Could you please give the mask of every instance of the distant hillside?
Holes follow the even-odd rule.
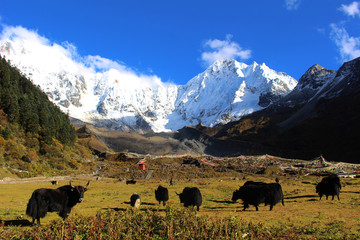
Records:
[[[49,175],[54,174],[66,173],[77,170],[87,165],[92,164],[84,160],[92,157],[89,149],[75,142],[76,138],[75,128],[71,125],[68,116],[61,111],[58,107],[48,100],[47,95],[34,85],[4,58],[0,57],[0,179],[6,176],[16,175],[21,176]]]
[[[265,147],[270,154],[286,157],[310,159],[323,154],[327,160],[359,163],[360,151],[358,137],[360,133],[359,123],[360,119],[360,57],[344,64],[337,72],[327,70],[317,65],[309,69],[299,81],[299,87],[283,99],[268,108],[249,115],[240,120],[218,128],[214,137],[225,140],[235,140],[248,141],[260,144]],[[303,98],[305,90],[308,98]]]

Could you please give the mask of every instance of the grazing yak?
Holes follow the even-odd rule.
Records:
[[[136,184],[136,181],[134,180],[128,180],[127,179],[126,184]]]
[[[139,194],[135,193],[130,197],[130,205],[133,207],[139,208],[141,204],[141,199]]]
[[[330,195],[332,196],[332,200],[334,200],[334,198],[335,194],[338,198],[339,201],[340,199],[339,197],[341,186],[339,177],[335,174],[332,174],[328,176],[323,178],[321,182],[317,184],[316,189],[316,193],[318,193],[321,201],[322,196],[325,195],[327,200]]]
[[[166,204],[166,201],[170,200],[169,199],[168,189],[159,185],[157,189],[155,191],[155,197],[157,201],[158,201],[160,205],[162,201],[163,202],[163,206],[167,205]]]
[[[258,205],[265,202],[265,205],[270,205],[270,212],[276,204],[281,201],[283,206],[284,204],[282,188],[277,179],[275,183],[268,183],[248,181],[238,190],[233,192],[232,201],[235,201],[239,199],[243,200],[244,205],[243,212],[251,205],[255,206],[257,212],[258,210]]]
[[[252,185],[266,185],[266,183],[262,182],[250,181],[246,181],[248,182],[245,182],[243,186]]]
[[[180,202],[185,204],[183,205],[186,207],[191,206],[195,206],[197,207],[197,211],[199,211],[199,207],[201,206],[202,202],[202,196],[200,190],[196,187],[186,187],[182,190],[184,191],[180,194],[176,193],[179,197],[180,198]]]
[[[26,214],[33,218],[33,224],[35,223],[35,219],[37,220],[37,224],[40,225],[40,219],[46,216],[47,212],[58,212],[59,216],[66,219],[72,208],[74,206],[78,203],[82,202],[84,197],[84,193],[87,189],[89,182],[84,186],[72,186],[71,182],[70,180],[69,185],[65,185],[60,187],[56,189],[47,189],[43,188],[37,189],[33,192],[31,197],[27,205]]]

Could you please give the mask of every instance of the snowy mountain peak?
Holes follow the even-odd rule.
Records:
[[[209,67],[202,73],[190,80],[187,85],[179,87],[178,97],[175,103],[175,107],[174,111],[169,117],[169,122],[166,126],[171,129],[177,129],[185,125],[196,125],[201,123],[207,126],[213,126],[221,123],[222,124],[241,118],[243,116],[266,107],[278,98],[286,94],[294,88],[297,84],[296,80],[285,74],[277,72],[268,68],[265,64],[259,65],[255,62],[251,65],[240,63],[235,60],[219,60]]]
[[[211,126],[236,120],[245,115],[264,108],[280,97],[290,92],[297,84],[296,80],[284,73],[279,73],[262,64],[254,62],[250,65],[232,60],[218,60],[204,71],[193,78],[186,85],[180,86],[162,82],[160,77],[139,75],[130,69],[116,62],[96,56],[80,57],[71,44],[51,44],[47,39],[29,34],[23,29],[17,29],[17,34],[0,39],[0,53],[8,59],[47,94],[50,100],[59,106],[64,112],[68,112],[70,116],[95,125],[112,129],[127,131],[152,131],[156,132],[179,129],[187,125],[203,124],[207,126]]]

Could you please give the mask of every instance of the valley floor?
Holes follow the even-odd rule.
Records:
[[[273,211],[269,211],[269,207],[260,205],[258,213],[252,205],[248,210],[243,211],[241,202],[231,202],[232,192],[246,181],[228,177],[218,178],[200,178],[189,181],[177,181],[171,187],[167,181],[149,180],[140,180],[134,185],[128,185],[115,179],[106,178],[98,179],[86,177],[73,177],[73,184],[80,185],[85,184],[87,180],[91,180],[88,191],[86,192],[84,201],[74,207],[70,217],[83,216],[94,216],[98,213],[110,210],[118,212],[127,211],[130,207],[129,203],[131,195],[136,191],[142,198],[141,212],[156,212],[164,216],[166,207],[161,206],[155,201],[154,191],[159,184],[169,188],[170,199],[167,206],[173,209],[183,209],[175,192],[181,192],[185,186],[197,186],[201,191],[204,200],[199,212],[194,213],[198,216],[206,216],[213,219],[236,217],[247,223],[261,224],[270,227],[278,226],[287,227],[292,226],[322,228],[326,228],[333,225],[341,226],[341,231],[354,234],[360,237],[360,179],[342,179],[342,188],[339,200],[331,200],[319,199],[315,192],[315,184],[320,181],[320,177],[307,175],[309,176],[281,176],[280,180],[285,196],[285,206],[279,204],[274,207]],[[39,188],[53,188],[49,181],[39,181],[39,178],[34,181],[0,184],[0,218],[7,223],[16,220],[31,220],[25,214],[27,202],[33,190]],[[274,182],[274,176],[264,176],[252,174],[247,176],[247,180],[252,180],[270,182]],[[42,224],[47,225],[60,218],[54,213],[50,213],[42,220]],[[68,179],[59,181],[59,186],[68,184]]]
[[[234,219],[245,224],[254,224],[263,231],[274,231],[290,229],[294,232],[305,231],[299,238],[319,239],[319,234],[325,233],[325,238],[360,238],[360,190],[359,165],[339,163],[329,163],[322,159],[309,162],[276,158],[267,155],[258,157],[219,158],[185,156],[181,158],[164,157],[152,158],[148,156],[146,161],[148,169],[152,169],[153,173],[150,178],[146,180],[149,170],[142,171],[136,170],[138,158],[123,161],[101,162],[102,166],[101,171],[86,175],[26,178],[21,179],[13,178],[5,178],[0,181],[0,217],[3,226],[0,230],[10,234],[11,228],[26,229],[31,220],[25,213],[27,203],[33,191],[39,188],[55,188],[68,184],[71,178],[73,185],[85,185],[90,180],[88,190],[85,194],[84,201],[74,207],[68,219],[64,223],[56,213],[50,213],[41,221],[45,228],[59,222],[66,224],[79,218],[97,216],[111,212],[134,216],[138,213],[147,216],[157,214],[167,220],[169,213],[183,210],[176,192],[180,193],[185,186],[198,187],[203,197],[203,202],[199,212],[192,211],[176,214],[192,214],[190,219],[205,217],[207,221],[223,223]],[[260,206],[257,212],[253,206],[242,212],[243,205],[241,201],[231,202],[232,193],[248,180],[269,182],[274,182],[277,176],[280,180],[284,194],[285,206],[278,204],[274,207],[273,211],[269,211],[269,206]],[[320,200],[315,191],[316,184],[320,182],[325,172],[336,172],[344,176],[353,178],[341,178],[342,187],[339,200],[324,199]],[[160,205],[155,199],[154,190],[161,184],[169,189],[169,200],[166,207]],[[130,196],[136,192],[141,196],[142,202],[140,209],[133,211],[130,206]],[[136,184],[127,185],[125,179],[136,178]],[[51,185],[51,180],[58,180],[58,185]],[[199,165],[184,164],[185,160]],[[11,224],[20,226],[10,227],[4,227]],[[169,184],[172,177],[174,184]]]

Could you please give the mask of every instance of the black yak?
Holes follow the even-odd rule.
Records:
[[[323,178],[322,181],[323,182],[332,182],[336,184],[339,188],[340,190],[341,188],[341,186],[340,179],[337,174],[332,174],[328,176]]]
[[[35,223],[35,219],[37,220],[37,224],[40,225],[40,219],[46,216],[47,212],[58,212],[59,216],[66,219],[72,208],[74,206],[78,203],[82,202],[84,197],[84,192],[87,191],[87,186],[89,185],[89,181],[85,186],[72,186],[71,181],[70,181],[69,185],[62,186],[56,189],[47,189],[43,188],[37,189],[33,192],[31,197],[27,205],[26,214],[33,218],[33,224]]]
[[[235,201],[239,199],[243,200],[244,205],[243,212],[251,205],[255,206],[257,212],[258,210],[258,205],[265,202],[265,205],[270,205],[270,212],[276,204],[281,201],[284,206],[283,194],[281,186],[277,179],[277,183],[271,183],[255,182],[249,181],[244,184],[239,190],[233,192],[232,201]]]
[[[136,184],[136,181],[134,180],[128,180],[127,179],[126,184]]]
[[[202,196],[200,190],[196,187],[186,187],[182,190],[184,191],[180,194],[176,193],[179,197],[180,198],[180,202],[184,204],[185,207],[191,206],[195,206],[197,207],[197,211],[199,211],[199,207],[201,206],[202,202]]]
[[[266,185],[266,183],[262,182],[250,181],[246,181],[248,182],[245,182],[243,186],[250,185]]]
[[[163,206],[167,205],[166,204],[166,201],[170,200],[169,199],[168,189],[164,187],[163,187],[160,185],[155,191],[155,197],[157,201],[158,201],[160,205],[162,201],[163,202]]]
[[[135,193],[130,197],[130,205],[133,207],[139,208],[141,204],[141,199],[139,194]]]
[[[340,199],[339,197],[341,186],[339,177],[335,174],[332,174],[328,176],[323,178],[321,182],[317,184],[316,189],[316,193],[318,193],[321,201],[322,196],[325,195],[327,200],[330,195],[332,196],[332,200],[334,200],[334,196],[337,196],[339,201]]]

